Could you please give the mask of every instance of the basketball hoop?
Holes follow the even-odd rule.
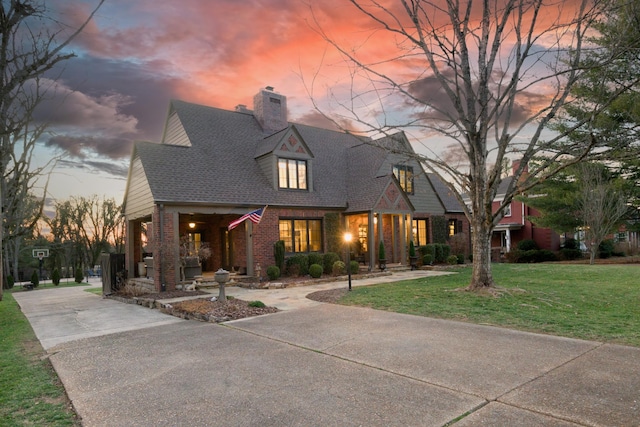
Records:
[[[49,257],[49,249],[33,249],[32,251],[32,255],[34,258],[38,258],[41,261],[45,258]]]

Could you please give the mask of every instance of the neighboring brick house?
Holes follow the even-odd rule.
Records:
[[[410,156],[395,154],[389,148],[400,145],[406,150],[412,148],[403,133],[373,141],[345,133],[287,122],[286,97],[267,87],[255,95],[253,112],[241,105],[230,111],[178,101],[171,101],[161,143],[137,142],[133,148],[124,205],[127,229],[126,264],[130,278],[139,274],[135,264],[142,261],[144,244],[143,223],[154,244],[153,271],[154,286],[159,290],[173,290],[180,279],[178,245],[183,237],[197,244],[208,242],[213,254],[202,263],[205,271],[237,267],[248,276],[265,275],[266,267],[275,263],[273,245],[278,240],[284,240],[288,255],[301,252],[343,252],[341,237],[347,228],[355,236],[357,244],[355,249],[370,269],[376,265],[379,240],[384,240],[387,263],[407,264],[409,239],[416,239],[421,226],[427,227],[431,216],[444,216],[446,211],[422,167]],[[247,212],[268,205],[262,220],[257,226],[248,220],[230,232],[227,228],[229,223]]]
[[[523,240],[528,239],[534,240],[540,249],[545,249],[556,251],[560,249],[560,236],[550,228],[537,227],[527,218],[538,216],[539,212],[521,201],[514,199],[506,209],[504,216],[494,230],[492,238],[491,246],[494,251],[503,254],[507,253],[516,248],[518,243]],[[494,213],[503,201],[506,190],[514,178],[511,176],[503,179],[499,187],[493,202]],[[519,166],[519,162],[515,161],[512,169],[515,171]]]

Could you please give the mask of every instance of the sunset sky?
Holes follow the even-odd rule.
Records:
[[[134,140],[159,141],[170,100],[177,99],[228,109],[242,103],[251,108],[253,95],[262,87],[271,86],[287,97],[290,121],[322,126],[328,125],[312,104],[308,90],[313,90],[313,98],[324,109],[328,109],[327,88],[342,99],[348,99],[353,85],[348,66],[314,29],[314,19],[337,41],[357,49],[366,45],[373,59],[387,48],[396,48],[396,40],[388,37],[376,40],[377,34],[370,38],[370,23],[345,0],[311,0],[312,7],[304,0],[192,0],[170,1],[148,0],[107,0],[90,24],[71,46],[77,57],[65,62],[63,68],[50,75],[57,77],[55,96],[43,105],[38,118],[52,124],[37,154],[41,162],[55,154],[65,154],[64,159],[58,163],[51,180],[48,196],[59,201],[74,196],[95,194],[115,198],[119,203],[123,199],[131,150]],[[98,0],[49,0],[53,18],[74,28],[91,12]],[[436,151],[445,148],[448,143],[435,139],[421,141]],[[389,111],[402,111],[402,105],[392,105],[399,100],[389,99]],[[369,88],[361,82],[355,82],[355,90],[365,91]],[[426,83],[420,90],[438,91]]]

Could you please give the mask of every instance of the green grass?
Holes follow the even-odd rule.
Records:
[[[449,319],[590,340],[640,346],[640,268],[636,265],[577,265],[555,264],[493,264],[494,279],[502,291],[496,296],[463,291],[470,281],[471,268],[462,268],[457,274],[357,288],[341,299],[340,304],[365,306],[378,309],[423,316]]]
[[[5,291],[3,299],[0,303],[0,426],[79,426],[73,411],[68,408],[64,388],[60,383],[55,372],[47,359],[41,359],[44,353],[28,321],[21,311],[10,291]]]
[[[62,279],[58,286],[54,285],[51,281],[42,282],[33,290],[49,289],[67,287],[83,286],[87,286],[90,284],[86,282],[77,283],[72,279]],[[18,292],[27,289],[24,286],[16,284],[10,291],[14,292]],[[26,281],[24,284],[28,284]]]

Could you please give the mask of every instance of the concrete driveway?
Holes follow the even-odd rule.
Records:
[[[280,313],[230,322],[221,325],[179,320],[146,308],[119,303],[83,292],[81,287],[14,294],[45,348],[85,426],[479,426],[640,426],[640,349],[378,311],[319,303],[295,305],[281,289],[271,294],[289,308]],[[61,339],[62,323],[94,317],[103,326],[98,334],[95,324],[86,326],[90,338],[78,332]],[[312,286],[304,290],[292,288],[292,294],[317,290]],[[62,300],[57,298],[60,291],[67,292]],[[333,287],[347,286],[336,282]]]

